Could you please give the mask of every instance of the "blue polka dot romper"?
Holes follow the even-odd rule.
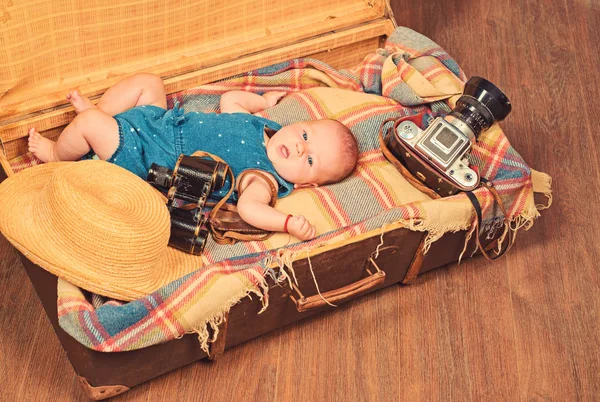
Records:
[[[120,140],[118,148],[108,161],[118,165],[145,179],[152,163],[173,168],[180,154],[190,155],[197,151],[204,151],[219,156],[228,163],[235,176],[248,169],[259,169],[272,174],[279,183],[278,197],[284,197],[293,190],[293,184],[280,177],[267,157],[263,131],[267,127],[277,131],[282,127],[277,123],[261,117],[242,113],[185,113],[177,105],[172,109],[168,110],[149,105],[136,107],[114,116],[118,124]],[[215,199],[222,198],[230,188],[229,182],[225,187],[211,197]],[[235,192],[232,200],[238,199]]]

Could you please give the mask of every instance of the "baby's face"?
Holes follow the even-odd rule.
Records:
[[[341,139],[337,132],[337,127],[334,122],[325,120],[303,122],[284,127],[280,130],[266,143],[267,155],[279,175],[286,180],[295,184],[299,187],[304,184],[322,184],[334,177],[341,168],[342,156],[341,152],[342,146]]]

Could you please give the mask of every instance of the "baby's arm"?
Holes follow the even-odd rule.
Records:
[[[222,113],[256,113],[275,105],[285,94],[285,92],[277,91],[266,92],[263,96],[254,93],[243,91],[231,91],[223,94],[220,100],[220,108]]]
[[[258,228],[270,231],[283,232],[287,215],[272,208],[269,204],[271,197],[270,186],[261,177],[249,174],[245,177],[238,190],[240,195],[237,206],[239,214],[244,221]],[[314,238],[316,234],[316,230],[304,216],[294,216],[289,219],[287,226],[288,232],[292,235],[301,240],[308,240]]]

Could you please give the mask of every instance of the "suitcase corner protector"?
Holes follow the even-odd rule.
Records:
[[[129,390],[129,388],[125,386],[121,385],[99,386],[97,387],[90,385],[86,378],[78,375],[78,381],[81,386],[88,397],[93,400],[101,400],[109,398],[120,394],[125,392]]]

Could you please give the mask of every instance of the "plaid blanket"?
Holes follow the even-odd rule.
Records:
[[[465,75],[445,51],[426,37],[406,28],[398,28],[388,39],[385,47],[367,56],[362,63],[351,69],[339,71],[317,60],[298,59],[249,72],[233,78],[176,94],[168,100],[171,106],[176,99],[189,111],[217,111],[220,95],[229,90],[240,89],[261,93],[271,90],[281,90],[291,93],[276,106],[260,114],[284,125],[298,121],[328,117],[336,118],[349,127],[358,138],[361,153],[358,167],[353,176],[341,183],[314,189],[304,189],[278,202],[277,208],[285,212],[302,211],[316,224],[320,236],[309,242],[293,243],[287,234],[279,234],[264,242],[246,242],[224,247],[209,243],[197,271],[175,281],[147,297],[129,303],[107,300],[93,294],[91,304],[80,289],[62,280],[58,284],[58,314],[61,327],[84,345],[97,351],[116,352],[145,347],[196,332],[203,348],[207,350],[210,339],[208,328],[216,330],[231,307],[245,296],[256,294],[262,302],[263,309],[268,308],[268,288],[265,277],[275,269],[285,276],[298,254],[304,255],[325,245],[342,244],[352,237],[370,232],[385,239],[384,234],[391,228],[400,226],[427,232],[427,246],[447,232],[471,228],[474,217],[471,205],[464,194],[433,201],[410,186],[383,157],[378,147],[377,134],[382,121],[388,118],[424,113],[426,122],[449,111],[462,91]],[[531,225],[538,212],[533,201],[532,172],[496,124],[482,135],[472,151],[471,162],[478,165],[483,176],[493,181],[508,210],[513,231]],[[501,222],[491,196],[482,188],[475,192],[481,202],[485,217],[484,230],[495,230]],[[539,190],[549,194],[549,177],[537,172]]]

